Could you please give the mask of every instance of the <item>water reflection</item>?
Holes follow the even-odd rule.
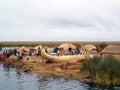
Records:
[[[7,68],[3,66],[5,65],[1,64],[0,65],[0,90],[120,90],[120,87],[111,87],[105,88],[107,87],[102,87],[96,86],[92,84],[86,83],[82,81],[73,80],[61,78],[49,78],[44,76],[31,74],[27,74],[20,72],[21,71],[13,68]]]

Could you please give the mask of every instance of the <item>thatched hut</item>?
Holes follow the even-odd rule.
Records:
[[[93,45],[85,45],[84,47],[86,51],[96,50],[97,48]]]
[[[57,49],[62,50],[62,54],[65,54],[63,53],[68,52],[68,51],[71,47],[72,52],[76,52],[75,51],[77,47],[74,45],[70,43],[64,43],[60,45],[57,47]]]
[[[82,48],[86,49],[84,50],[90,54],[96,54],[97,56],[97,49],[94,45],[90,44],[91,45],[86,45]]]
[[[120,45],[109,45],[103,49],[100,53],[100,54],[103,58],[108,55],[112,55],[116,57],[118,59],[120,59]]]

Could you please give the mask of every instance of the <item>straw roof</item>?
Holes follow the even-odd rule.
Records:
[[[22,51],[24,48],[25,51],[29,51],[30,49],[24,46],[21,47],[17,50]]]
[[[63,48],[64,51],[66,51],[70,48],[74,49],[75,51],[76,47],[76,46],[70,43],[64,43],[60,45],[56,48]]]
[[[94,50],[97,49],[94,45],[85,45],[84,48],[88,51]]]
[[[103,49],[100,54],[120,54],[120,45],[109,45]]]

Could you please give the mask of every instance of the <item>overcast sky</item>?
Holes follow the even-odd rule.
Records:
[[[0,41],[120,41],[120,0],[0,0]]]

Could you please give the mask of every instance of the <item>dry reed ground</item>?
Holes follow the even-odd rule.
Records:
[[[80,71],[80,68],[82,64],[81,63],[81,62],[72,63],[68,62],[56,63],[41,63],[41,59],[42,61],[41,57],[31,56],[29,60],[25,59],[28,57],[24,57],[24,59],[22,60],[16,60],[14,55],[11,55],[9,59],[5,60],[4,62],[11,66],[18,68],[23,72],[28,72],[37,74],[41,74],[46,76],[61,77],[68,78],[77,79],[81,79],[79,71]]]

